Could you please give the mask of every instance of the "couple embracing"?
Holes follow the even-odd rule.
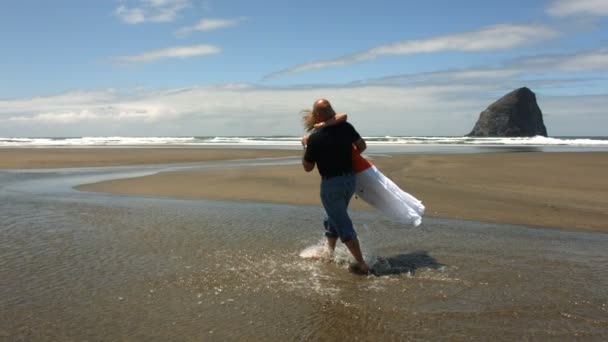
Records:
[[[354,273],[365,274],[369,273],[369,267],[363,256],[358,238],[347,210],[350,200],[355,192],[368,203],[398,221],[419,225],[425,208],[420,201],[403,191],[360,155],[367,147],[365,141],[350,123],[346,122],[346,114],[337,114],[327,99],[319,99],[314,103],[312,111],[305,111],[304,124],[307,129],[314,131],[301,139],[305,149],[302,164],[306,172],[312,171],[316,166],[321,177],[320,197],[327,216],[324,220],[325,233],[330,253],[335,249],[338,238],[344,243],[357,262],[350,268]]]

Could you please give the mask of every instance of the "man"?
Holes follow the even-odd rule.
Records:
[[[311,172],[316,165],[321,176],[321,199],[327,215],[324,223],[329,250],[333,252],[338,238],[344,243],[357,262],[351,269],[354,273],[368,274],[369,268],[363,258],[358,239],[347,211],[349,202],[355,191],[355,178],[352,166],[352,145],[354,144],[358,151],[363,152],[367,146],[365,142],[350,123],[345,122],[339,124],[322,127],[308,137],[302,162],[305,172]],[[336,114],[328,100],[320,99],[313,104],[313,114],[318,122],[324,122],[333,118]]]

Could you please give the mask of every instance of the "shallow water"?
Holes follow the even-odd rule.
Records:
[[[467,339],[500,340],[608,340],[608,234],[532,228],[455,220],[427,219],[419,228],[405,228],[380,219],[377,214],[363,211],[352,213],[368,260],[376,263],[377,276],[360,276],[349,274],[347,252],[338,249],[334,263],[300,258],[300,251],[322,242],[321,208],[315,207],[140,197],[75,192],[69,188],[75,184],[92,180],[154,172],[162,167],[0,172],[0,340],[341,340],[347,337],[360,340]]]

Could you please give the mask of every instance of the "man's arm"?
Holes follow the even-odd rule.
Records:
[[[308,161],[311,160],[315,160],[311,156],[312,151],[310,150],[310,146],[305,143],[308,142],[308,137],[305,142],[303,138],[304,153],[302,157],[302,164],[306,172],[309,172],[313,170],[315,166],[315,162],[313,161]]]
[[[367,147],[365,140],[363,138],[359,138],[354,144],[356,148],[359,153],[363,153],[363,152]]]
[[[303,156],[302,160],[302,164],[306,172],[309,172],[313,170],[315,166],[315,162],[310,162],[305,159],[305,156]]]

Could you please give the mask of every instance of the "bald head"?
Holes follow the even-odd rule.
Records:
[[[318,121],[322,122],[327,120],[335,116],[335,112],[332,107],[330,103],[327,99],[319,99],[314,103],[313,108],[313,113],[318,120]]]

